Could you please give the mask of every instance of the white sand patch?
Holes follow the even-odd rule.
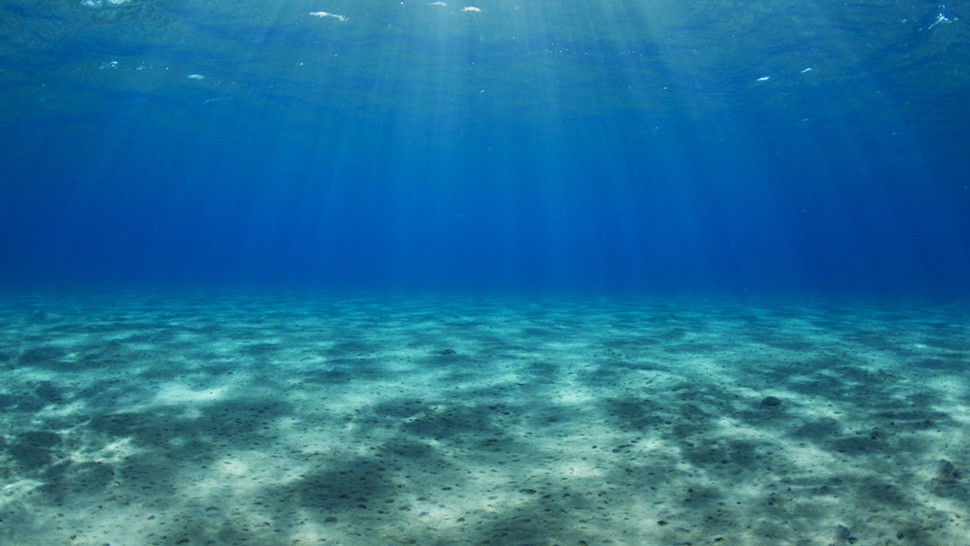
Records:
[[[182,384],[176,383],[167,383],[160,386],[159,391],[155,397],[155,403],[162,405],[178,405],[186,403],[208,403],[220,400],[226,395],[228,389],[223,387],[215,388],[194,390]]]
[[[44,481],[29,479],[22,479],[14,482],[5,484],[0,487],[4,502],[18,499],[44,484]]]
[[[315,12],[310,12],[309,15],[321,18],[332,18],[337,20],[341,22],[345,22],[349,19],[347,17],[339,14],[331,13],[323,11],[317,11]]]
[[[944,375],[930,378],[924,380],[927,386],[933,389],[946,394],[949,398],[954,400],[959,399],[965,399],[970,391],[970,385],[965,384],[960,378]]]
[[[139,450],[133,443],[131,438],[122,438],[107,444],[95,450],[89,451],[73,452],[70,457],[72,462],[77,463],[81,463],[90,462],[98,464],[117,464],[136,454]]]
[[[244,462],[238,459],[228,459],[217,462],[215,467],[220,474],[237,477],[246,475],[250,470],[250,466]]]
[[[555,393],[556,401],[560,404],[566,406],[574,406],[577,411],[581,410],[583,406],[592,402],[596,399],[594,393],[580,391],[567,387]]]

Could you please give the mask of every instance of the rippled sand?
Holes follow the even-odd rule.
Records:
[[[536,297],[424,297],[340,295],[118,293],[3,295],[0,307],[0,544],[537,544],[970,544],[970,306],[950,303],[813,300],[616,299]]]

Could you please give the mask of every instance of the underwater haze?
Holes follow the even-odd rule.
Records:
[[[564,290],[965,292],[970,266],[970,191],[968,183],[968,25],[959,2],[696,2],[491,2],[474,7],[442,2],[68,0],[3,3],[0,223],[4,281],[52,283],[250,284],[276,286]]]
[[[0,0],[0,545],[400,545],[538,546],[719,544],[931,546],[970,543],[970,2],[932,0]]]

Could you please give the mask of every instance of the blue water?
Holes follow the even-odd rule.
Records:
[[[22,546],[61,544],[873,544],[968,544],[970,365],[970,1],[691,0],[1,0],[0,22],[0,543]]]
[[[131,1],[124,3],[6,1],[0,7],[0,165],[0,281],[10,285],[162,285],[463,290],[965,294],[970,276],[970,87],[970,10],[965,2],[854,3],[781,1],[738,3],[491,1],[443,6],[422,2]]]

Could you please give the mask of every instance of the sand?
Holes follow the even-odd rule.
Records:
[[[278,544],[478,544],[501,545],[685,544],[970,544],[970,306],[964,303],[774,299],[499,297],[435,297],[345,294],[53,293],[5,294],[0,300],[0,539],[3,545]]]

